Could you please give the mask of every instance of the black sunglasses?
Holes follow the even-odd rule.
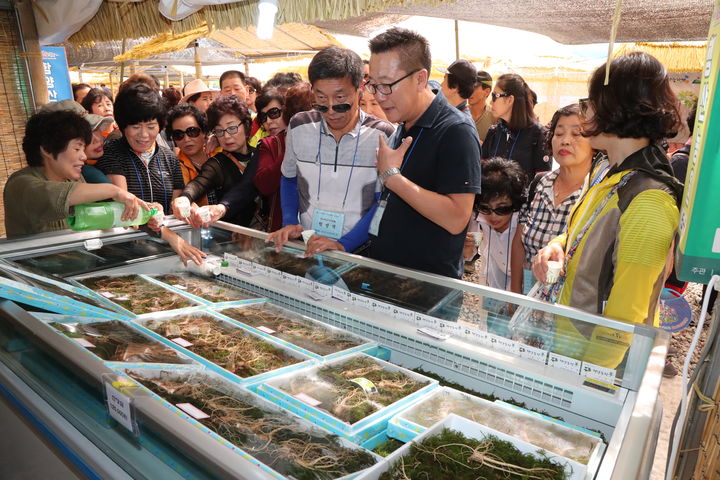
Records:
[[[282,113],[282,108],[274,107],[265,112],[259,112],[257,118],[258,124],[262,125],[268,119],[276,119],[280,117]]]
[[[491,93],[492,100],[493,102],[497,100],[499,98],[508,97],[512,96],[512,94],[505,92],[507,93],[503,93],[499,94],[492,92],[494,93]]]
[[[195,138],[199,136],[203,131],[198,127],[190,127],[185,130],[172,130],[171,136],[174,141],[182,141],[186,134],[190,138]]]
[[[315,104],[311,105],[313,109],[323,114],[328,112],[330,108],[338,113],[345,113],[349,111],[353,106],[349,103],[343,103],[341,104],[336,104],[329,107],[325,105]]]
[[[500,206],[492,209],[489,205],[484,204],[480,204],[476,206],[480,213],[485,215],[489,215],[493,213],[500,216],[504,216],[508,215],[512,213],[516,210],[514,206],[510,205]]]

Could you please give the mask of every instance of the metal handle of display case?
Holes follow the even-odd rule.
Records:
[[[263,473],[253,464],[236,453],[225,447],[148,395],[137,395],[132,397],[135,410],[141,423],[150,426],[169,443],[176,446],[203,467],[220,478],[233,478],[247,480],[264,480],[269,477]],[[10,300],[0,300],[0,316],[61,357],[65,363],[73,368],[91,383],[95,383],[101,389],[103,374],[118,375],[101,361],[87,356],[79,356],[76,348],[42,322]]]

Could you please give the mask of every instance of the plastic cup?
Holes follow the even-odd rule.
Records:
[[[548,270],[546,274],[546,283],[551,284],[557,282],[559,278],[562,267],[562,263],[557,261],[548,261]]]
[[[483,232],[481,231],[474,231],[476,232],[472,232],[475,247],[480,247],[482,243],[483,237]]]
[[[190,215],[191,209],[190,201],[187,197],[181,196],[176,199],[176,204],[180,212],[180,216],[187,219]]]
[[[208,223],[210,222],[212,218],[210,210],[208,206],[204,206],[199,209],[198,208],[198,213],[203,223]]]
[[[307,244],[311,236],[315,234],[315,230],[309,229],[310,230],[305,230],[301,232],[302,237],[305,244]]]

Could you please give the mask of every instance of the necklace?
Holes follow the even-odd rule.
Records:
[[[563,189],[564,188],[556,188],[561,187],[560,182],[560,176],[555,181],[553,185],[554,197],[556,199],[562,194],[566,194],[574,191],[578,189],[584,183],[584,179],[581,181],[571,185],[569,189],[567,187]]]

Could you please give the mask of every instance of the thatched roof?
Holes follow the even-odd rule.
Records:
[[[671,72],[676,73],[699,72],[703,69],[707,47],[706,43],[695,45],[691,45],[675,43],[668,43],[660,44],[654,43],[640,42],[638,43],[626,44],[616,49],[613,54],[616,56],[635,51],[642,51],[655,57]]]

